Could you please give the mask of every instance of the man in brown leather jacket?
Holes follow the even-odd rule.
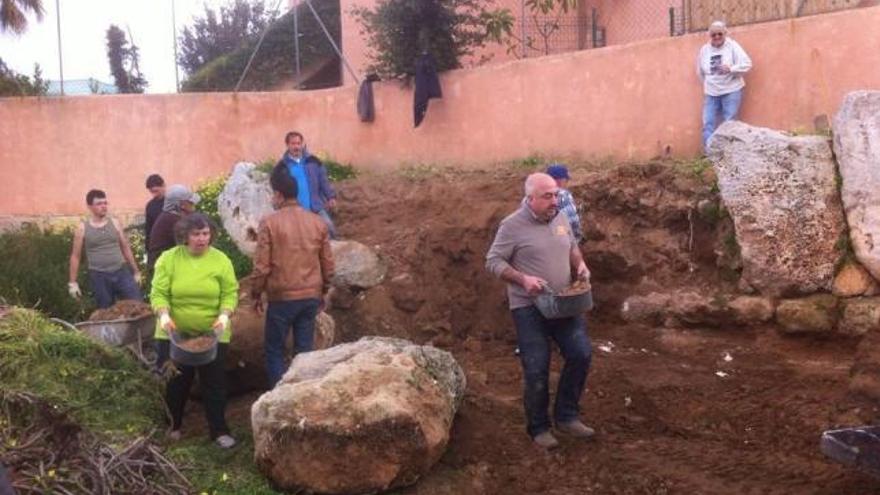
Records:
[[[280,380],[286,369],[284,361],[286,335],[292,326],[294,334],[294,355],[312,350],[315,319],[324,306],[324,297],[329,289],[334,270],[334,265],[329,240],[328,227],[318,215],[301,207],[297,202],[297,185],[283,167],[276,167],[270,177],[275,211],[262,219],[259,226],[253,274],[252,296],[256,311],[262,312],[262,293],[266,292],[268,301],[265,326],[265,352],[270,389]]]

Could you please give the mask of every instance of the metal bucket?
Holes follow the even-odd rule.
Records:
[[[593,308],[593,301],[591,291],[587,291],[577,294],[563,296],[555,294],[549,288],[545,288],[545,291],[535,297],[535,305],[543,316],[548,319],[554,319],[567,318],[581,315]]]
[[[216,359],[218,347],[218,338],[212,333],[188,336],[182,335],[178,332],[170,332],[170,359],[176,363],[187,366],[200,366],[208,364],[212,362]],[[204,350],[194,351],[188,350],[182,347],[187,341],[202,337],[210,337],[212,344]]]

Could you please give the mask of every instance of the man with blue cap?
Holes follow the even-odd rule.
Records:
[[[571,232],[576,242],[581,242],[583,235],[578,210],[571,192],[566,188],[570,178],[568,169],[564,164],[554,163],[547,167],[546,173],[554,178],[559,189],[558,204],[559,209],[567,218],[571,228]]]

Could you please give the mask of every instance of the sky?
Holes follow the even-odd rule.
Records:
[[[139,68],[149,83],[147,93],[167,93],[176,91],[173,39],[172,2],[175,6],[178,35],[184,26],[191,24],[193,17],[202,15],[206,4],[212,7],[226,4],[229,0],[57,0],[60,5],[64,80],[93,78],[113,84],[107,59],[105,33],[110,24],[115,24],[124,30],[129,29],[140,54]],[[59,67],[56,0],[43,0],[45,15],[40,23],[30,14],[27,32],[19,36],[6,32],[0,33],[0,56],[8,66],[20,73],[32,75],[35,63],[39,63],[44,79],[59,80]],[[274,1],[266,1],[267,8],[273,8]],[[185,77],[181,70],[179,78]]]

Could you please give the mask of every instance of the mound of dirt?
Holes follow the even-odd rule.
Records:
[[[93,312],[88,319],[90,321],[104,321],[122,319],[134,319],[149,315],[153,313],[151,306],[143,302],[134,300],[124,300],[118,302],[109,308],[99,309]]]
[[[211,336],[200,336],[183,340],[178,343],[175,343],[176,346],[185,351],[192,353],[199,353],[207,351],[215,345],[216,339]]]

